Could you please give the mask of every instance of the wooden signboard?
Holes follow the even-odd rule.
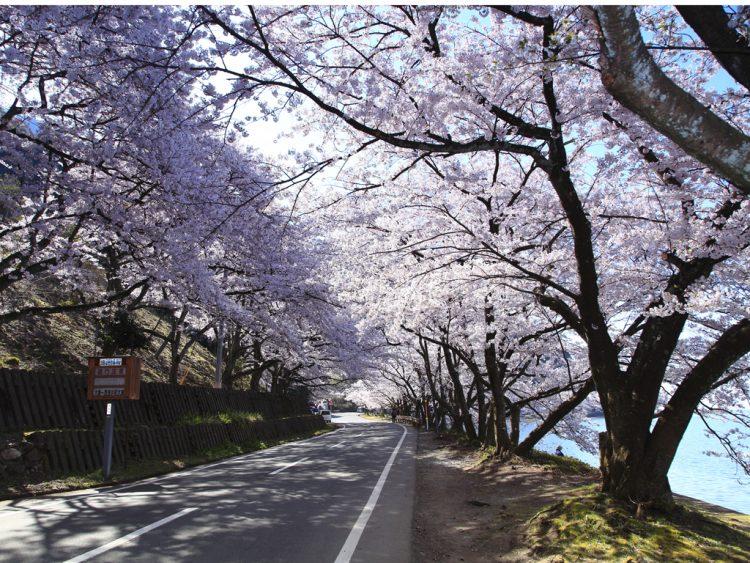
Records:
[[[87,398],[91,400],[135,400],[139,399],[141,364],[140,358],[129,356],[124,357],[89,357],[88,362],[88,375]]]

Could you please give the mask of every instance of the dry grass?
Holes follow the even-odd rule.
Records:
[[[60,313],[47,316],[31,317],[11,322],[0,327],[0,367],[29,370],[84,374],[86,369],[86,358],[97,353],[95,346],[96,330],[92,312],[82,313]],[[213,354],[197,342],[189,351],[181,365],[181,374],[186,384],[211,386],[213,379]],[[143,358],[143,377],[145,381],[166,381],[169,368],[168,350],[164,350],[160,356],[155,355],[162,340],[151,338],[150,345],[136,353]],[[39,306],[64,303],[64,298],[51,284],[39,283],[25,289],[26,294],[31,294],[35,304]],[[168,334],[168,323],[149,310],[139,310],[135,314],[138,324],[164,335]]]

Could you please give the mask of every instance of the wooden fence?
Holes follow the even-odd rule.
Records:
[[[205,450],[228,442],[247,444],[257,441],[271,441],[322,428],[326,425],[321,416],[304,415],[280,419],[262,421],[153,427],[121,428],[116,430],[113,451],[113,463],[115,467],[125,467],[129,464],[144,459],[173,459]],[[101,468],[102,431],[97,430],[34,431],[25,438],[44,455],[42,472],[47,475],[53,475],[90,472]]]
[[[0,432],[60,429],[97,429],[102,427],[104,416],[104,401],[88,401],[86,397],[86,377],[73,375],[36,373],[20,370],[0,369]],[[116,409],[116,425],[123,428],[154,427],[172,425],[187,417],[195,415],[209,415],[228,410],[256,412],[268,420],[307,413],[306,400],[275,397],[268,394],[190,386],[176,386],[164,383],[143,382],[140,387],[140,399],[136,401],[118,401]]]

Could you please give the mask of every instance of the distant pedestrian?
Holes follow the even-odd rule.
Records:
[[[564,456],[563,450],[561,445],[558,445],[556,449],[555,454],[558,456]]]
[[[397,414],[397,410],[395,407],[391,409],[391,417],[392,423],[395,423],[396,421]]]

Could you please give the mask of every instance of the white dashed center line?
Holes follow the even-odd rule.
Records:
[[[274,475],[279,473],[299,463],[308,459],[310,458],[306,457],[305,457],[284,466],[268,474],[270,475]]]
[[[192,506],[177,513],[141,528],[131,533],[110,542],[98,548],[88,551],[65,562],[66,563],[78,563],[87,561],[99,555],[126,543],[154,529],[166,524],[198,509]]]

